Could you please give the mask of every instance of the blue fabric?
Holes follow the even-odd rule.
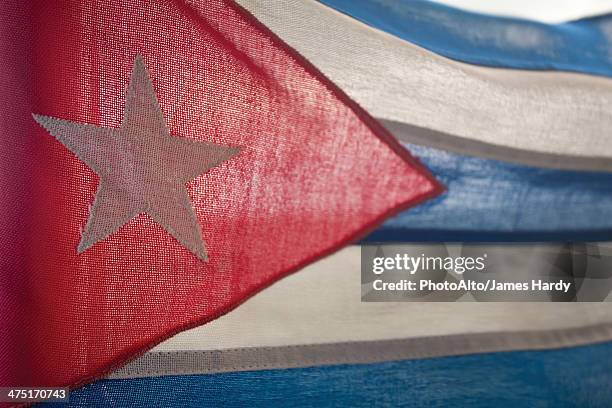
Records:
[[[201,375],[171,376],[123,380],[103,380],[72,392],[69,404],[52,404],[56,406],[85,407],[263,407],[288,406],[295,408],[337,406],[356,407],[389,406],[394,407],[507,407],[511,408],[532,406],[543,407],[612,407],[612,343],[601,344],[559,350],[498,353],[412,360],[364,365],[346,365]]]
[[[486,241],[602,241],[612,239],[612,173],[572,171],[539,168],[456,154],[442,150],[410,144],[404,145],[427,166],[430,170],[448,189],[443,195],[408,210],[390,219],[364,239],[363,242]]]
[[[383,226],[366,237],[363,242],[426,241],[586,241],[608,240],[612,239],[612,175],[608,173],[551,170],[505,163],[449,153],[441,150],[407,145],[449,189],[446,194],[387,221]],[[466,12],[443,5],[421,0],[319,0],[323,3],[379,29],[448,57],[470,63],[509,68],[569,70],[608,76],[612,74],[612,15],[555,25],[549,25],[531,21],[490,16]]]
[[[447,57],[472,64],[500,67],[547,70],[551,69],[573,71],[608,76],[612,76],[612,60],[610,56],[612,29],[612,15],[553,25],[518,19],[498,17],[462,11],[443,5],[421,0],[319,0],[323,3],[374,27]]]

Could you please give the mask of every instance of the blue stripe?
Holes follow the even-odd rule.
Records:
[[[547,70],[551,69],[573,71],[608,76],[612,75],[611,43],[612,29],[612,15],[553,25],[518,19],[497,17],[463,11],[439,4],[421,0],[319,0],[323,3],[374,27],[447,57],[472,64],[500,67]]]
[[[70,402],[60,406],[81,407],[268,407],[276,406],[309,407],[343,406],[350,407],[392,406],[423,407],[467,406],[474,407],[608,407],[612,406],[612,342],[596,345],[557,350],[512,352],[413,360],[363,365],[348,365],[201,375],[171,376],[123,380],[102,380],[74,392],[70,396]]]
[[[448,189],[446,193],[421,205],[408,210],[386,221],[382,226],[365,238],[363,242],[483,241],[600,241],[612,239],[612,173],[572,171],[538,168],[456,154],[434,148],[405,144],[407,148],[427,166],[431,171]]]

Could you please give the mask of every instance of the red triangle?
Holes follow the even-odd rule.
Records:
[[[78,385],[101,376],[177,332],[216,319],[273,282],[359,238],[390,215],[438,194],[442,187],[382,127],[308,63],[232,2],[205,0],[193,2],[135,0],[24,2],[13,0],[3,5],[1,24],[18,32],[6,53],[0,76],[16,75],[7,91],[20,105],[10,104],[15,120],[3,119],[2,158],[15,163],[12,173],[0,177],[12,186],[0,201],[11,221],[0,241],[5,255],[11,259],[1,271],[4,294],[0,303],[0,386]],[[76,250],[98,182],[98,176],[31,119],[31,112],[110,128],[120,126],[132,63],[138,53],[145,60],[166,121],[173,135],[244,148],[238,159],[225,162],[187,185],[208,250],[209,262],[202,262],[147,216],[138,216],[111,236],[79,255]]]

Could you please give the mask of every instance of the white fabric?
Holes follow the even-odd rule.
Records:
[[[612,322],[612,303],[474,303],[468,302],[448,303],[361,303],[360,247],[352,246],[322,260],[278,282],[256,295],[233,311],[210,323],[181,333],[158,345],[153,351],[209,350],[256,347],[333,343],[351,341],[366,341],[473,333],[549,330],[591,326]]]
[[[241,149],[172,136],[166,124],[145,64],[141,57],[137,55],[126,97],[124,120],[120,128],[101,127],[33,114],[34,119],[76,156],[98,174],[100,181],[87,223],[77,250],[80,253],[112,234],[140,213],[146,213],[184,246],[204,262],[208,259],[198,222],[186,188],[186,183],[237,154]]]
[[[281,3],[274,0],[237,0],[240,4],[305,57],[375,117],[411,124],[486,143],[547,153],[612,157],[612,145],[608,129],[612,129],[612,83],[609,79],[572,73],[513,70],[483,67],[452,61],[368,26],[312,0],[287,0]]]
[[[579,19],[612,12],[612,1],[608,0],[496,0],[434,0],[432,1],[474,12],[510,17],[529,19],[546,23],[557,23]]]

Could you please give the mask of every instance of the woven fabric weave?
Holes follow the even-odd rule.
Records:
[[[53,385],[77,385],[100,376],[176,332],[217,318],[272,282],[364,235],[389,215],[441,192],[438,183],[389,134],[330,82],[247,13],[229,1],[68,0],[49,2],[3,1],[0,10],[2,77],[0,167],[2,222],[0,269],[0,386]],[[32,113],[105,128],[117,128],[122,124],[127,86],[136,54],[145,61],[166,123],[172,136],[227,146],[241,146],[240,154],[185,184],[208,252],[208,262],[202,261],[147,215],[142,213],[80,254],[76,251],[100,179],[90,168],[34,121]]]

